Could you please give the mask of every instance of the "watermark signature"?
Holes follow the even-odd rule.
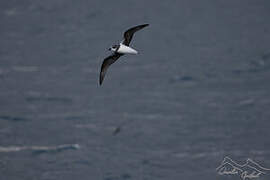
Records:
[[[267,173],[268,172],[270,172],[270,169],[262,167],[262,166],[250,159],[247,159],[246,163],[241,165],[237,163],[230,158],[229,157],[225,157],[220,166],[216,168],[218,174],[223,175],[236,175],[240,176],[241,179],[244,180],[248,178],[250,179],[255,178],[257,178]]]

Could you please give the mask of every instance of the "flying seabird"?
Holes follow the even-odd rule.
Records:
[[[113,51],[113,53],[109,56],[105,58],[102,64],[100,74],[99,80],[99,84],[101,85],[103,81],[107,70],[109,66],[115,62],[118,58],[125,54],[137,54],[138,52],[129,46],[130,43],[135,32],[140,30],[145,27],[149,25],[150,24],[142,24],[144,25],[139,25],[131,28],[127,30],[124,34],[124,39],[119,43],[121,44],[111,46],[109,49],[109,51]]]

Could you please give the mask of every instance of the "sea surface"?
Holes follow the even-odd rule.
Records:
[[[94,0],[1,0],[0,5],[0,180],[218,180],[240,180],[239,176],[219,175],[216,169],[226,156],[243,165],[249,158],[266,168],[270,168],[270,0],[206,0],[202,1],[188,0],[171,0],[165,1],[147,0],[122,0],[116,1]],[[107,48],[122,41],[123,32],[130,27],[148,22],[151,25],[135,34],[131,46],[138,51],[139,55],[125,55],[109,68],[102,86],[98,84],[99,71],[104,58],[111,54]],[[256,179],[265,180],[270,178],[270,171]]]

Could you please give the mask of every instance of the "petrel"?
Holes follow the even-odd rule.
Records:
[[[100,74],[99,80],[99,84],[101,85],[103,81],[107,70],[109,66],[115,62],[118,58],[125,54],[137,54],[138,52],[134,49],[130,47],[129,46],[130,43],[135,32],[136,32],[149,25],[150,24],[143,24],[131,28],[124,32],[124,39],[119,43],[121,44],[111,46],[108,50],[114,52],[109,56],[105,58],[102,64]]]

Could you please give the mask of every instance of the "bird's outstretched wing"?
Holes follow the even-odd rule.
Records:
[[[129,46],[130,43],[135,32],[149,25],[150,24],[142,24],[144,25],[139,25],[131,28],[127,30],[124,34],[124,40],[122,42],[124,45]]]
[[[114,63],[117,59],[123,55],[124,54],[117,53],[115,53],[111,55],[104,59],[104,60],[101,67],[100,75],[99,80],[99,84],[101,85],[103,81],[107,70],[110,65]]]

